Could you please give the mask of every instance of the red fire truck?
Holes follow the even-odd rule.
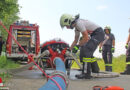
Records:
[[[38,57],[40,53],[40,41],[39,30],[39,26],[35,24],[29,24],[29,22],[27,21],[17,21],[17,22],[11,25],[10,26],[9,31],[14,37],[18,42],[29,54],[33,54],[35,59],[37,57]],[[12,58],[17,60],[18,59],[23,60],[27,60],[27,56],[28,57],[24,52],[17,44],[13,38],[8,34],[7,40],[6,43],[6,52],[7,58]]]

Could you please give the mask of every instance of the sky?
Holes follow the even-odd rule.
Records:
[[[117,56],[121,54],[125,54],[126,51],[124,47],[128,36],[128,30],[130,26],[130,0],[18,0],[19,5],[21,6],[19,15],[22,21],[23,20],[27,20],[31,23],[37,23],[39,26],[40,38],[40,42],[41,44],[45,42],[46,41],[56,38],[60,38],[66,42],[67,42],[70,46],[74,39],[74,30],[63,28],[65,29],[61,29],[59,21],[62,14],[66,13],[74,15],[79,14],[80,14],[80,18],[85,19],[87,19],[99,25],[103,28],[107,25],[111,26],[112,32],[115,36],[116,42],[116,44],[114,56]],[[99,54],[98,50],[98,48],[95,53],[94,52],[95,56],[101,56],[101,54]]]

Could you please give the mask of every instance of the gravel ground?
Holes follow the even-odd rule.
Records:
[[[121,75],[121,76],[113,78],[93,78],[89,80],[80,80],[82,79],[78,80],[77,79],[75,80],[70,80],[70,82],[67,90],[93,90],[92,87],[97,85],[104,86],[119,86],[123,88],[125,89],[123,90],[130,90],[130,75]],[[38,90],[38,88],[39,88],[46,83],[46,79],[44,78],[43,77],[41,73],[41,72],[34,70],[36,71],[31,71],[31,72],[29,71],[23,72],[13,76],[14,77],[10,79],[6,84],[10,89],[11,90]]]

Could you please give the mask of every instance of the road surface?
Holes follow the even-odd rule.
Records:
[[[120,75],[119,77],[111,78],[96,78],[88,79],[80,80],[74,78],[76,77],[74,77],[76,73],[73,73],[73,71],[71,71],[70,76],[70,80],[69,85],[67,90],[93,90],[92,87],[95,86],[99,85],[100,86],[119,86],[123,88],[125,89],[123,90],[130,90],[130,75]],[[40,71],[36,70],[26,70],[28,71],[24,71],[20,73],[15,74],[6,84],[10,89],[11,90],[38,90],[38,88],[39,88],[46,83],[46,81],[45,77],[43,77],[42,73]],[[51,71],[47,72],[49,73],[53,72]]]

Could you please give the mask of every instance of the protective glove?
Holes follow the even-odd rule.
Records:
[[[101,53],[102,52],[102,48],[99,48],[99,53]]]
[[[113,46],[111,49],[112,54],[113,53],[115,52],[115,48]]]
[[[127,45],[126,43],[125,48],[128,49],[128,44]]]
[[[77,53],[77,52],[79,49],[79,45],[77,45],[73,47],[72,52],[73,53]]]

